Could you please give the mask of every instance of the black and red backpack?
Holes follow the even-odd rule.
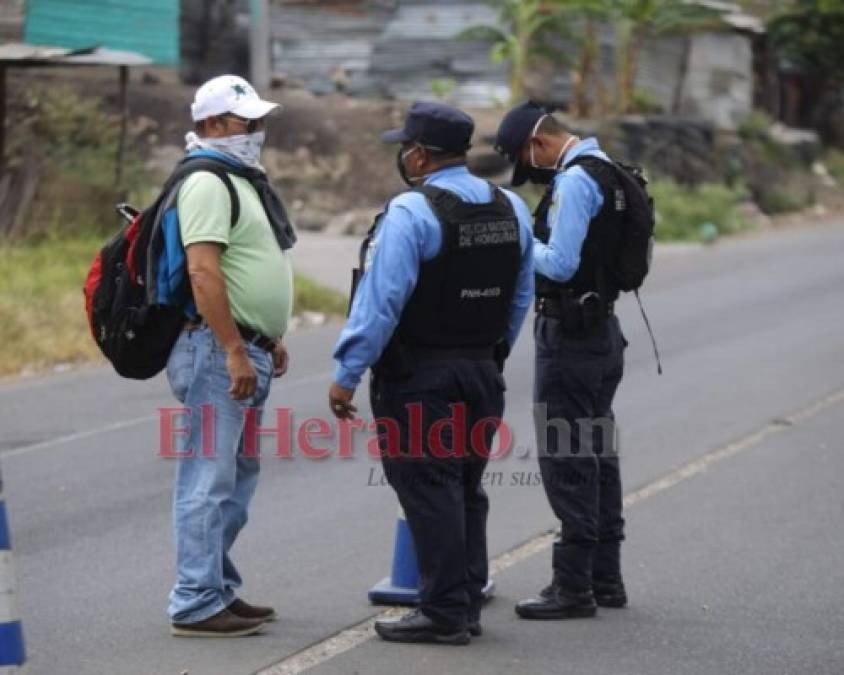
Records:
[[[159,373],[166,365],[169,355],[185,321],[187,307],[193,302],[178,225],[177,202],[178,188],[188,175],[198,171],[211,172],[222,180],[231,198],[231,225],[237,223],[240,208],[235,189],[228,174],[239,174],[238,166],[208,155],[190,155],[180,162],[165,183],[154,203],[140,213],[122,204],[119,209],[130,221],[104,245],[95,258],[87,276],[84,287],[86,312],[93,337],[102,352],[121,376],[133,379],[148,379]]]

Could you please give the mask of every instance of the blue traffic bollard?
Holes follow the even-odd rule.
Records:
[[[373,604],[388,605],[415,605],[419,603],[419,573],[416,553],[412,536],[403,511],[399,509],[397,522],[391,574],[374,585],[368,592],[368,598]],[[494,592],[494,582],[489,579],[483,591],[485,600],[489,600]]]
[[[3,492],[2,472],[0,475],[0,673],[6,675],[21,672],[20,668],[25,662],[25,652],[23,638],[22,625],[17,613],[15,601],[15,579],[10,536]]]

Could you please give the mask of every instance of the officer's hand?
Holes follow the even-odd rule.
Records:
[[[289,361],[289,356],[285,346],[279,337],[272,354],[274,367],[273,377],[277,378],[282,376],[287,372]]]
[[[257,385],[257,374],[248,356],[245,346],[241,342],[227,352],[226,365],[231,384],[228,393],[234,400],[242,400],[254,395]]]
[[[349,419],[354,419],[354,413],[357,412],[357,408],[351,402],[354,395],[354,389],[346,389],[335,382],[331,385],[328,396],[330,408],[335,417],[342,420]]]

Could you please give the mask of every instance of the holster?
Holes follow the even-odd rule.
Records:
[[[578,297],[568,293],[564,293],[557,296],[544,296],[537,299],[536,304],[536,310],[538,314],[559,320],[564,332],[572,334],[588,334],[604,326],[608,317],[614,313],[614,303],[606,303],[597,292],[587,292]]]

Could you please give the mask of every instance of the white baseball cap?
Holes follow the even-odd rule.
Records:
[[[194,121],[201,121],[209,117],[230,113],[248,119],[260,119],[281,105],[262,100],[249,82],[241,77],[233,75],[223,75],[212,79],[205,83],[197,90],[191,108],[192,117]]]

